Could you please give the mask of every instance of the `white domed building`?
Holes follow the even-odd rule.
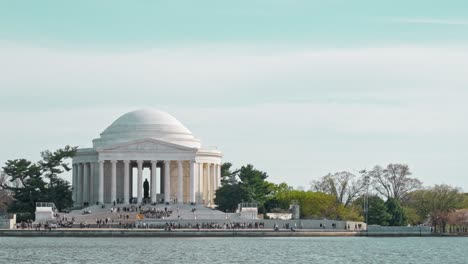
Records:
[[[166,112],[150,109],[142,109],[125,114],[119,118],[100,134],[99,138],[93,139],[93,148],[79,148],[73,160],[73,197],[76,206],[118,203],[127,204],[133,201],[138,203],[145,202],[195,203],[211,206],[213,202],[215,190],[220,186],[222,153],[215,149],[204,149],[198,139],[182,124],[175,118]],[[145,170],[149,170],[147,186],[149,186],[146,199],[144,195],[144,184],[143,180]]]

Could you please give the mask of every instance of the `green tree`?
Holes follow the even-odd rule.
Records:
[[[468,193],[461,194],[463,195],[463,201],[461,207],[462,205],[462,208],[468,209]]]
[[[415,208],[408,206],[404,206],[403,208],[407,217],[408,224],[415,226],[418,225],[422,224],[425,222],[426,218],[421,217],[418,213]]]
[[[54,180],[54,185],[49,186],[46,190],[47,192],[46,197],[47,195],[47,201],[52,202],[54,203],[59,211],[63,211],[65,209],[73,207],[72,189],[69,182],[61,178],[57,178],[59,179]]]
[[[287,209],[292,202],[293,201],[297,201],[300,207],[300,214],[301,218],[310,219],[324,219],[322,218],[341,220],[341,219],[354,220],[362,220],[357,211],[350,207],[344,207],[344,205],[336,201],[336,197],[332,195],[320,192],[293,190],[288,190],[275,194],[275,197],[278,201],[279,205],[281,205],[283,209]]]
[[[59,180],[58,175],[66,171],[70,171],[71,169],[68,164],[65,160],[72,157],[76,154],[77,147],[72,147],[67,145],[63,149],[59,149],[54,152],[48,150],[41,152],[42,159],[38,163],[41,169],[42,174],[45,178],[49,180],[49,185],[54,186],[56,180]]]
[[[368,197],[368,212],[367,219],[369,225],[377,225],[388,226],[392,216],[387,212],[387,208],[383,199],[376,195],[372,195]],[[365,201],[366,197],[361,195],[353,204],[356,208],[360,208],[361,215],[365,221]]]
[[[240,181],[239,183],[241,191],[242,197],[243,202],[256,202],[259,207],[259,211],[263,211],[264,204],[268,199],[274,187],[274,184],[266,181],[268,177],[267,173],[256,169],[250,163],[246,166],[242,166],[240,170],[238,176]]]
[[[238,204],[242,202],[242,196],[241,189],[239,184],[226,184],[217,189],[216,194],[214,201],[217,206],[217,210],[218,209],[225,212],[233,212],[237,209],[238,205]]]
[[[25,159],[17,159],[13,160],[8,160],[3,168],[5,173],[10,176],[10,182],[18,181],[19,185],[11,185],[3,184],[1,188],[11,191],[14,199],[9,208],[9,212],[28,212],[33,213],[35,210],[35,203],[43,200],[46,188],[46,183],[41,176],[41,168],[37,165]]]
[[[321,218],[325,217],[330,218],[334,218],[331,208],[336,205],[336,201],[334,196],[323,193],[317,192],[297,190],[290,190],[292,191],[283,192],[278,195],[278,199],[280,203],[289,206],[293,201],[297,201],[300,207],[300,214],[301,218]]]
[[[406,213],[405,211],[398,200],[394,198],[390,198],[385,202],[386,208],[387,206],[387,211],[391,216],[389,223],[390,226],[403,226],[408,224]]]
[[[268,175],[264,172],[256,169],[251,165],[242,166],[241,169],[231,172],[231,163],[224,163],[222,167],[222,172],[224,166],[224,173],[223,178],[225,179],[223,185],[216,192],[215,202],[220,210],[227,211],[234,211],[239,203],[244,202],[256,202],[259,207],[259,212],[264,212],[264,207],[265,203],[270,197],[274,184],[270,183],[266,181]]]
[[[76,147],[67,146],[54,152],[47,151],[41,152],[42,160],[37,163],[33,163],[25,159],[8,160],[3,168],[4,172],[10,176],[10,182],[19,184],[2,184],[2,188],[11,192],[14,199],[9,208],[9,212],[15,212],[34,213],[36,202],[53,202],[60,211],[73,205],[70,183],[58,177],[58,175],[71,169],[65,161],[65,160],[74,156],[76,152]]]
[[[232,168],[232,164],[228,162],[226,162],[221,165],[221,184],[222,186],[227,185],[232,185],[238,183],[237,175],[239,171],[239,170],[232,171],[231,168]]]
[[[458,209],[463,208],[463,203],[465,198],[460,189],[446,185],[435,185],[435,186],[427,189],[415,191],[410,196],[408,205],[416,210],[416,211],[422,219],[429,219],[433,227],[440,232],[445,232],[446,227],[448,220],[449,214]]]
[[[275,183],[272,187],[272,191],[270,195],[268,200],[265,203],[265,210],[266,212],[270,212],[275,209],[280,209],[285,210],[289,209],[290,204],[290,200],[285,203],[285,201],[280,201],[278,197],[283,193],[289,192],[290,191],[294,189],[286,183],[285,184],[284,182],[277,185]]]
[[[352,220],[362,220],[359,212],[352,207],[346,207],[337,201],[336,196],[320,192],[304,191],[294,190],[285,183],[275,184],[267,181],[268,176],[266,172],[255,169],[253,165],[247,165],[242,167],[234,172],[231,172],[231,165],[225,162],[224,169],[224,183],[216,192],[215,202],[220,210],[225,211],[235,211],[239,203],[244,202],[257,202],[260,214],[277,208],[288,210],[293,201],[298,201],[300,208],[300,213],[302,218],[316,218],[321,219],[326,218],[339,220],[343,219]]]

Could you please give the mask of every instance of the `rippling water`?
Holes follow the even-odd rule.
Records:
[[[0,237],[0,263],[133,263],[360,263],[422,263],[426,264],[435,263],[468,263],[468,238],[377,238],[355,237],[273,238],[34,238]]]

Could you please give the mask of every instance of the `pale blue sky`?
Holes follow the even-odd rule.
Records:
[[[177,117],[207,145],[217,145],[225,154],[225,159],[239,166],[249,162],[268,172],[273,182],[285,181],[295,186],[307,186],[310,181],[329,172],[361,169],[392,162],[408,162],[414,174],[428,184],[447,183],[468,189],[465,170],[468,158],[467,122],[468,106],[468,1],[301,1],[297,0],[231,1],[0,1],[0,164],[11,158],[26,157],[37,161],[40,150],[57,148],[66,144],[87,146],[118,116],[134,109],[149,106],[167,111]]]

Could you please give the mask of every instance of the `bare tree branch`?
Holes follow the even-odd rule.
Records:
[[[311,184],[312,190],[329,194],[334,195],[339,203],[342,203],[345,207],[351,204],[351,202],[359,196],[363,191],[365,187],[363,179],[357,177],[353,174],[345,171],[327,175],[318,180],[312,181]]]
[[[383,196],[387,198],[394,198],[400,201],[405,198],[410,192],[421,188],[422,184],[420,180],[413,178],[409,177],[411,173],[407,164],[390,164],[384,169],[379,166],[375,166],[374,169],[369,172],[369,176],[373,179],[373,185],[376,191]]]

